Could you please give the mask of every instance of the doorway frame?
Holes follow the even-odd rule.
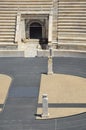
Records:
[[[45,37],[47,37],[47,33],[46,30],[47,32],[44,21],[43,19],[39,20],[41,19],[34,19],[30,18],[32,19],[26,19],[25,26],[26,38],[29,39],[30,39],[30,26],[31,24],[36,22],[40,24],[42,27],[42,35],[43,39]]]
[[[17,13],[16,26],[15,41],[15,43],[19,43],[17,44],[21,43],[21,20],[23,20],[24,21],[23,24],[25,21],[26,18],[30,19],[28,18],[30,18],[34,20],[34,18],[38,20],[45,20],[46,22],[46,28],[47,32],[48,44],[52,44],[53,43],[52,39],[52,35],[53,31],[52,32],[53,24],[53,17],[52,13],[46,11],[44,12],[38,12],[40,13],[32,11],[26,12],[20,12],[20,11]],[[25,29],[24,32],[25,34]],[[22,25],[24,26],[26,25]]]

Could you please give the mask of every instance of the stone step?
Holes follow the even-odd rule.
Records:
[[[86,37],[85,34],[86,36],[86,32],[84,35],[80,35],[80,33],[78,34],[71,34],[73,33],[67,34],[59,34],[58,32],[58,39],[62,40],[60,39],[64,40],[62,39],[66,40],[70,39],[68,40],[74,40],[75,39],[79,41],[79,39],[81,43],[81,39],[83,41],[85,41]]]
[[[80,50],[73,50],[59,49],[53,49],[53,56],[56,57],[73,57],[86,58],[86,51]],[[43,50],[39,49],[37,52],[37,56],[40,57],[48,57],[49,55],[49,50]]]
[[[15,21],[15,19],[8,19],[4,18],[6,19],[0,19],[0,23],[14,23]]]
[[[14,42],[15,36],[14,37],[15,32],[16,22],[16,16],[18,11],[27,11],[31,10],[34,11],[38,11],[38,13],[43,10],[44,11],[48,11],[49,13],[50,8],[52,5],[52,0],[45,0],[47,1],[42,0],[38,1],[40,0],[23,0],[25,1],[21,0],[1,0],[0,3],[0,34],[1,34],[0,38],[0,42]],[[29,41],[30,44],[35,43],[35,44],[39,42],[35,41]]]
[[[70,29],[68,28],[73,29],[86,29],[86,26],[81,26],[79,25],[80,26],[75,25],[77,26],[70,26],[72,25],[68,26],[69,25],[61,26],[60,25],[56,28],[61,29]]]
[[[64,1],[59,1],[59,4],[66,5],[70,5],[70,4],[74,5],[78,4],[81,5],[86,3],[86,1],[68,1],[62,2]]]
[[[0,57],[24,57],[24,51],[12,50],[0,50]]]
[[[0,25],[0,30],[3,29],[15,29],[15,26],[11,25],[13,26],[9,26],[5,25],[7,26],[3,25],[5,26]],[[1,33],[1,32],[0,31],[0,33]]]
[[[77,37],[71,36],[73,37],[69,36],[62,36],[58,35],[58,39],[63,39],[61,40],[65,39],[64,40],[70,39],[68,40],[78,40],[85,41],[86,39],[86,37],[82,37],[78,36]]]
[[[59,7],[64,8],[64,7],[71,8],[79,8],[80,7],[81,8],[86,6],[85,3],[86,5],[86,1],[82,3],[79,3],[79,0],[77,3],[73,3],[67,2],[69,3],[65,2],[63,3],[59,2]]]
[[[86,19],[86,17],[81,17],[77,16],[79,17],[72,16],[74,17],[66,16],[64,17],[60,16],[59,15],[58,20],[62,20],[63,21],[68,19],[69,20],[82,20],[82,21]]]
[[[74,13],[76,14],[70,13],[66,14],[59,14],[60,17],[65,17],[65,16],[69,17],[67,16],[72,17],[86,17],[86,14],[83,13],[83,14],[78,13],[80,14]]]
[[[75,25],[80,26],[86,26],[86,23],[84,22],[76,23],[78,22],[72,22],[71,20],[71,23],[67,22],[68,23],[62,23],[64,22],[60,23],[59,21],[58,26],[71,26],[69,25],[73,26],[77,26]]]
[[[33,4],[27,4],[29,3],[21,4],[23,3],[17,4],[18,3],[12,4],[8,3],[8,5],[6,4],[7,5],[3,4],[0,4],[0,7],[4,7],[3,8],[7,7],[11,7],[12,8],[18,6],[16,7],[22,8],[20,7],[24,8],[22,7],[26,8],[24,7],[26,6],[30,8],[42,8],[43,7],[44,8],[49,7],[50,9],[51,3],[49,4],[50,3],[46,4],[45,1],[44,4],[42,2],[40,7],[40,4],[35,3]]]
[[[79,28],[75,29],[77,28],[72,29],[74,28],[71,29],[69,28],[58,28],[58,33],[61,32],[67,33],[65,32],[70,33],[76,33],[81,32],[82,33],[86,33],[86,29],[82,29],[81,27],[81,29]]]
[[[66,33],[62,32],[58,32],[58,37],[64,37],[62,38],[67,37],[73,39],[75,38],[80,40],[80,36],[81,37],[84,39],[86,38],[86,31],[83,35],[81,32],[76,33],[78,32],[73,33],[71,32],[64,32]]]
[[[6,50],[10,49],[14,50],[18,48],[18,44],[14,44],[13,42],[8,43],[10,42],[6,43],[8,42],[4,42],[0,43],[0,50]]]
[[[61,49],[56,49],[58,50],[54,50],[54,57],[73,57],[86,58],[86,51],[80,50],[75,50]]]
[[[24,5],[28,5],[26,4],[31,5],[42,5],[40,4],[45,5],[51,5],[52,3],[52,1],[47,1],[49,0],[45,1],[36,1],[38,0],[31,2],[33,1],[21,1],[23,2],[16,0],[18,1],[3,1],[5,2],[0,1],[0,5],[9,5],[7,6],[12,5],[19,5],[17,6]]]
[[[58,19],[58,23],[57,24],[57,20],[53,19],[53,37],[56,37],[57,30],[59,31],[58,34],[58,39],[61,40],[67,41],[69,40],[74,42],[75,41],[85,42],[85,32],[86,26],[85,28],[86,22],[86,1],[84,0],[77,0],[73,1],[69,0],[60,0],[59,3],[57,3],[59,7],[58,6],[59,10],[58,10],[59,12],[57,18]],[[18,10],[23,11],[32,11],[30,10],[38,11],[38,13],[43,10],[44,11],[49,11],[52,6],[53,1],[51,0],[45,0],[47,1],[41,0],[40,1],[38,0],[19,0],[1,0],[0,3],[0,32],[2,32],[1,34],[2,38],[4,36],[8,41],[9,36],[13,38],[14,37],[15,29],[15,25],[16,15],[18,11]],[[35,43],[35,44],[39,42],[34,40],[30,41],[29,39],[29,43],[31,44]],[[69,37],[72,36],[73,38]],[[6,32],[6,33],[3,32],[7,31]],[[12,31],[12,35],[11,33]],[[65,35],[64,33],[65,31]],[[79,35],[81,36],[78,36]],[[79,38],[80,37],[82,38]]]
[[[10,0],[3,0],[6,1],[10,2],[15,1],[16,2],[21,1],[19,2],[24,1],[22,0],[11,0],[13,1]],[[30,1],[34,2],[34,0],[24,0],[26,2],[32,2]],[[52,2],[52,0],[45,0],[48,2]],[[35,0],[37,3],[39,0]],[[40,0],[42,2],[44,2],[44,0]]]
[[[59,17],[58,21],[60,25],[60,23],[63,24],[61,23],[66,24],[66,23],[69,24],[73,23],[74,25],[74,23],[78,24],[82,24],[83,22],[83,25],[86,21],[86,18],[83,17],[82,19],[80,18],[79,20],[79,17],[74,18],[76,17],[71,18],[73,17],[69,18],[71,17]]]
[[[64,49],[68,50],[66,49],[71,50],[81,50],[86,51],[86,44],[84,43],[85,44],[79,43],[74,43],[76,44],[72,43],[65,43],[61,44],[63,43],[58,43],[58,49]]]
[[[8,16],[2,17],[0,15],[0,20],[16,20],[16,17],[12,16],[14,17],[6,17]],[[1,11],[0,14],[2,13]],[[10,13],[10,12],[9,11],[9,13]],[[5,12],[5,14],[6,14],[6,13]]]
[[[10,38],[10,39],[7,38],[3,39],[5,38],[0,38],[0,42],[14,42],[14,38]]]
[[[38,1],[40,0],[31,0],[33,1],[29,0],[23,0],[25,1],[21,0],[11,0],[13,1],[9,0],[3,0],[5,1],[0,1],[1,4],[9,4],[7,3],[12,4],[27,4],[25,3],[31,4],[32,1],[32,4],[40,3],[41,4],[42,3],[47,4],[52,3],[52,0],[45,0],[47,1],[42,0]]]
[[[31,44],[35,43],[39,43],[39,39],[30,39],[28,41],[30,44],[33,43]]]
[[[31,0],[23,0],[25,1],[21,0],[11,0],[13,1],[9,0],[5,0],[3,1],[4,0],[0,1],[5,3],[6,2],[10,3],[8,2],[17,2],[15,3],[20,2],[31,2]],[[44,2],[44,0],[39,0],[41,1],[37,0],[32,0],[32,2]],[[52,2],[52,0],[46,0],[46,2]]]
[[[14,32],[16,30],[13,28],[2,28],[1,27],[0,32]]]
[[[68,21],[77,21],[75,20],[81,21],[85,21],[86,19],[86,17],[82,15],[82,16],[81,18],[78,14],[77,16],[73,15],[66,15],[68,14],[64,15],[64,17],[60,15],[58,15],[58,20],[61,21],[67,21],[68,18]],[[76,12],[76,14],[77,14],[77,13]]]
[[[10,32],[11,33],[6,32],[4,33],[0,33],[0,38],[10,38],[10,37],[14,38],[15,34]]]
[[[73,35],[72,34],[68,35],[62,35],[58,34],[58,38],[59,40],[63,39],[61,40],[65,39],[63,40],[69,40],[67,39],[75,41],[73,40],[77,40],[80,41],[78,40],[82,41],[86,41],[86,36]]]
[[[36,11],[34,10],[38,11],[40,10],[44,11],[48,11],[46,10],[50,11],[50,8],[48,7],[31,7],[25,6],[21,7],[23,6],[19,7],[17,6],[13,7],[9,6],[11,7],[8,7],[4,6],[6,7],[1,7],[0,10],[8,10],[6,11],[10,10],[9,11],[13,10],[17,12],[16,13],[18,12],[18,7],[19,9],[19,11],[31,11],[29,10],[34,11],[32,10]]]
[[[11,36],[15,36],[15,33],[13,32],[0,32],[0,37],[4,37],[2,36],[6,37],[7,35],[7,37]]]
[[[1,25],[4,26],[15,26],[15,22],[6,22],[8,23],[4,22],[5,23],[1,22],[0,23],[0,27]]]
[[[9,14],[7,13],[14,14],[19,10],[13,10],[8,8],[2,9],[4,8],[0,8],[0,13],[5,14]]]
[[[60,0],[60,2],[63,2],[68,3],[69,2],[73,3],[76,2],[74,3],[79,2],[86,2],[85,0],[80,1],[82,0],[73,0],[75,1],[67,0]]]
[[[71,7],[67,6],[69,7],[60,6],[58,10],[59,11],[65,10],[65,11],[69,10],[70,11],[79,11],[84,10],[85,12],[86,8],[85,6],[81,7],[83,6],[78,7],[80,6],[75,7]]]
[[[65,38],[61,39],[58,38],[58,44],[78,44],[76,45],[81,44],[83,44],[81,45],[86,44],[86,40],[74,39],[63,39]]]
[[[2,13],[1,12],[0,17],[15,17],[16,15],[16,13],[14,13],[10,14],[10,12],[6,14],[5,12],[4,14]],[[4,10],[4,9],[3,8],[3,10]]]
[[[84,12],[83,12],[83,10],[80,9],[75,11],[76,10],[71,10],[71,12],[69,12],[70,10],[65,9],[63,10],[59,10],[59,14],[63,14],[67,13],[65,14],[69,13],[73,13],[71,14],[78,13],[76,14],[81,13],[86,13],[85,12],[86,12],[86,8],[84,11]]]
[[[83,10],[84,11],[86,11],[86,6],[85,8],[83,7],[73,8],[69,7],[71,8],[65,8],[61,7],[57,10],[60,11],[71,11],[72,12],[73,11],[78,12],[79,10],[79,12]]]
[[[59,3],[59,7],[66,8],[71,8],[69,7],[74,8],[78,8],[82,7],[80,8],[84,7],[85,8],[86,7],[85,3],[82,3],[78,4],[80,3],[74,4],[69,4],[69,5],[65,3],[66,4],[61,3],[63,4]]]
[[[72,44],[76,45],[74,44],[78,43],[76,44],[80,43],[82,44],[84,43],[85,45],[86,41],[86,37],[85,39],[86,35],[85,37],[86,33],[86,1],[84,0],[73,0],[75,1],[67,0],[60,0],[59,3],[59,8],[58,12],[59,11],[58,15],[57,19],[58,17],[58,23],[57,27],[58,33],[58,44],[61,43],[63,44],[61,45],[66,44],[64,46],[65,47],[69,48],[67,47],[71,48],[70,47],[69,45],[66,46],[67,43],[68,44],[70,44],[73,48]],[[66,49],[66,48],[63,48],[65,49]],[[77,50],[77,47],[76,48]]]
[[[60,31],[62,30],[58,31],[58,36],[61,36],[66,37],[64,36],[73,37],[86,37],[86,30],[85,32],[83,31],[84,32],[78,31],[73,31],[69,30],[71,31],[66,31],[66,28],[64,31]]]

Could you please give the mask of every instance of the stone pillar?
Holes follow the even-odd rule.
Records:
[[[42,38],[45,38],[45,27],[46,26],[42,25]]]
[[[47,118],[49,116],[48,109],[48,99],[47,94],[43,94],[42,98],[42,102],[43,112],[42,116],[43,118]]]
[[[20,43],[21,41],[21,28],[20,27],[21,15],[19,12],[17,15],[16,26],[16,30],[15,41],[16,43]]]
[[[49,15],[49,21],[48,34],[48,44],[51,45],[52,45],[52,38],[53,26],[53,16],[52,11]]]
[[[50,55],[49,53],[48,62],[48,74],[53,74],[53,61],[52,56],[53,58],[53,52],[51,47],[49,50]]]
[[[25,33],[25,20],[23,18],[21,21],[21,39],[25,40],[24,39],[26,38]]]
[[[49,56],[48,59],[48,74],[53,74],[53,65],[52,56]]]

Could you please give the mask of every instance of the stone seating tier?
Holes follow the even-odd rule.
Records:
[[[2,0],[0,2],[0,44],[2,47],[2,44],[6,43],[11,44],[15,44],[15,40],[16,24],[16,20],[17,14],[20,10],[20,12],[25,11],[25,12],[30,11],[35,11],[39,13],[41,11],[47,11],[49,12],[53,4],[54,9],[53,18],[53,41],[56,40],[57,40],[59,47],[61,44],[61,48],[65,49],[66,48],[65,46],[69,44],[69,47],[72,43],[72,47],[76,45],[77,47],[79,44],[82,49],[86,44],[86,0],[60,0],[58,1],[56,0],[54,4],[52,3],[55,1],[51,0]],[[78,49],[80,49],[79,47]]]

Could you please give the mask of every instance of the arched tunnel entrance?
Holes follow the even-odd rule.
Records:
[[[40,23],[36,22],[32,23],[30,25],[30,39],[38,39],[42,38],[42,25]]]

